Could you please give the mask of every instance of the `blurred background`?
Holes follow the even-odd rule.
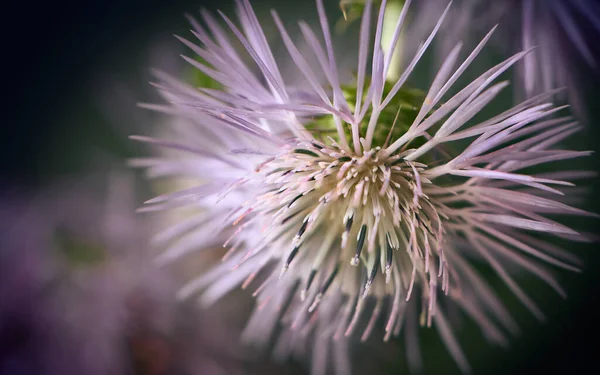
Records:
[[[134,106],[138,102],[158,100],[149,85],[151,67],[177,69],[182,65],[178,55],[182,50],[172,34],[189,35],[184,12],[195,13],[201,7],[231,11],[233,1],[165,0],[90,0],[78,2],[10,2],[3,5],[2,40],[3,106],[0,187],[0,252],[0,374],[168,374],[307,373],[299,363],[268,364],[268,356],[251,357],[236,345],[236,332],[244,321],[222,319],[233,314],[227,299],[212,311],[199,311],[193,302],[176,304],[173,297],[179,275],[152,268],[151,253],[144,240],[157,224],[132,212],[154,193],[141,176],[126,167],[126,158],[143,155],[145,149],[127,138],[129,134],[153,134],[153,114]],[[475,326],[464,320],[458,335],[475,374],[497,374],[535,372],[576,373],[595,367],[597,353],[593,342],[599,335],[600,255],[595,244],[573,244],[573,251],[584,260],[584,273],[559,272],[569,298],[565,301],[536,280],[526,280],[521,284],[547,314],[547,322],[538,322],[507,292],[499,293],[523,329],[508,349],[488,347]],[[599,77],[583,61],[575,66],[584,78],[579,83],[586,102],[587,127],[568,144],[579,149],[600,150],[600,109],[593,100],[600,95]],[[355,349],[356,374],[375,368],[381,374],[406,372],[401,343],[385,347],[369,345]],[[434,331],[422,330],[421,341],[425,374],[455,374],[459,372]],[[260,16],[273,7],[289,19],[315,16],[312,0],[261,0],[252,2]],[[597,178],[583,208],[600,213],[600,192]],[[581,163],[585,169],[599,170],[600,160],[597,153]],[[339,11],[338,1],[329,1],[330,16]],[[595,223],[588,221],[583,228],[595,233]]]

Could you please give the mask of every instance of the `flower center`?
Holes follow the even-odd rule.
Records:
[[[348,154],[334,142],[327,146],[319,143],[302,141],[258,167],[254,179],[264,186],[265,192],[247,205],[239,219],[252,212],[252,217],[244,225],[255,222],[265,235],[264,246],[272,251],[272,257],[282,261],[281,277],[292,267],[296,267],[294,274],[307,276],[301,294],[303,298],[313,290],[315,294],[312,309],[316,307],[326,291],[336,278],[357,280],[338,284],[347,294],[364,298],[373,290],[380,296],[404,290],[409,298],[417,274],[425,275],[436,267],[430,262],[433,244],[438,244],[441,237],[442,227],[434,205],[429,200],[425,192],[432,183],[421,175],[425,168],[424,164],[404,160],[402,154],[385,157],[378,146],[360,156]],[[316,279],[319,286],[311,289]],[[394,283],[389,284],[395,273]],[[377,277],[381,272],[385,277]]]

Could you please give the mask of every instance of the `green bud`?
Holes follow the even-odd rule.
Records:
[[[421,90],[415,88],[405,87],[400,89],[389,104],[382,108],[379,117],[379,122],[376,127],[373,139],[373,147],[383,147],[388,139],[392,141],[402,136],[409,128],[415,119],[425,98],[425,93]],[[315,118],[305,125],[307,129],[314,133],[315,137],[322,138],[329,136],[339,143],[339,138],[332,115],[325,115]],[[356,88],[355,84],[342,86],[342,91],[353,112],[356,101]],[[359,136],[364,137],[367,131],[368,123],[372,112],[372,108],[369,104],[369,108],[360,126],[360,131]],[[344,128],[345,134],[350,143],[352,139],[351,124],[344,124]],[[386,82],[384,87],[383,98],[390,92],[393,86],[393,82]],[[410,147],[417,147],[425,142],[419,138],[412,143]],[[362,100],[363,104],[366,99],[366,92],[364,92]],[[368,87],[369,81],[364,85]]]

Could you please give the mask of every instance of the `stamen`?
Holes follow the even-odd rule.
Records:
[[[367,232],[367,228],[366,224],[363,224],[359,232],[357,239],[357,244],[355,256],[353,257],[351,261],[351,265],[356,266],[358,265],[360,256],[364,243]]]
[[[304,149],[295,149],[294,152],[298,154],[302,154],[314,157],[316,158],[320,156],[316,153],[312,151]]]
[[[376,254],[375,256],[375,260],[366,283],[364,287],[364,291],[362,295],[363,300],[367,296],[370,290],[372,284],[376,276],[379,269],[379,264],[380,264],[379,260],[380,254],[380,248],[377,248]]]
[[[385,274],[386,272],[386,284],[388,284],[390,280],[391,276],[392,261],[393,251],[393,246],[392,248],[389,232],[386,235],[387,248],[386,259]]]
[[[316,269],[312,269],[307,279],[306,284],[304,288],[301,292],[301,300],[304,301],[306,297],[306,294],[310,288],[311,285],[316,275],[317,271]]]
[[[300,245],[296,246],[292,249],[292,250],[284,264],[281,272],[280,277],[281,278],[285,272],[286,271],[288,270],[290,264],[297,254],[299,250],[300,246]]]
[[[336,265],[336,266],[328,278],[322,286],[319,292],[315,297],[315,298],[308,311],[311,313],[314,311],[320,302],[323,296],[331,285],[337,274],[339,269],[339,265]]]
[[[296,197],[295,196],[292,200],[288,205],[288,206],[286,207],[291,208],[292,205],[300,198],[304,195],[302,192],[300,195],[299,193]]]
[[[307,217],[303,222],[296,236],[297,239],[300,239],[305,232],[309,223],[309,221]]]

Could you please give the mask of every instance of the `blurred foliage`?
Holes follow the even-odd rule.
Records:
[[[342,17],[336,21],[334,28],[335,28],[336,32],[342,33],[354,22],[360,19],[362,15],[363,10],[366,4],[366,0],[339,0],[339,7],[342,13]],[[388,4],[396,3],[399,4],[404,4],[405,0],[389,0]],[[380,4],[382,0],[373,0],[373,4],[376,10]]]
[[[104,247],[99,244],[93,242],[89,239],[74,234],[66,230],[62,229],[56,231],[54,236],[55,248],[60,256],[65,259],[69,267],[79,268],[82,267],[91,267],[99,265],[105,262],[108,256]]]
[[[342,19],[338,19],[335,25],[335,30],[339,32],[343,32],[350,24],[360,19],[364,8],[366,4],[366,0],[339,0],[339,6],[342,13]],[[381,0],[374,0],[373,2],[376,7],[381,3]]]
[[[192,66],[188,66],[184,71],[182,75],[182,80],[191,84],[191,85],[200,89],[211,89],[218,90],[223,89],[223,86],[217,81],[200,70]],[[196,57],[195,60],[202,64],[206,66],[210,66],[207,62],[200,57]]]

